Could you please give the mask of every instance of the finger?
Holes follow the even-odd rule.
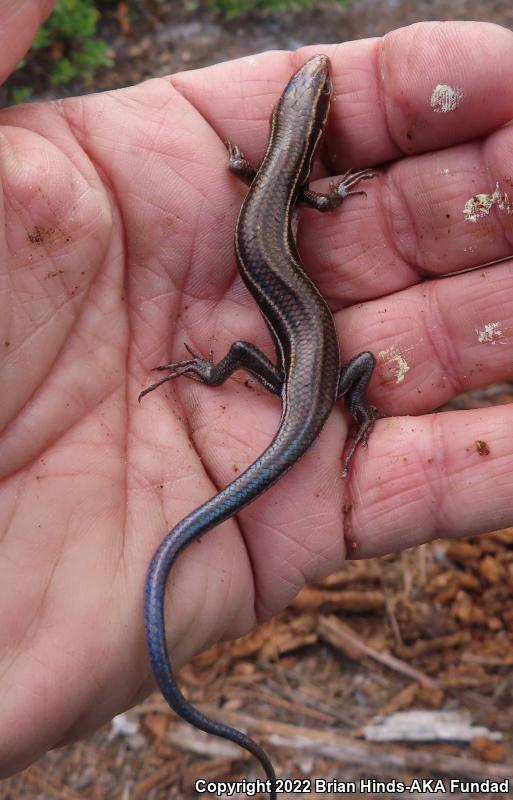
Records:
[[[0,84],[4,82],[9,75],[15,68],[29,48],[37,30],[52,10],[55,0],[19,0],[15,3],[10,0],[0,0],[0,52],[2,56],[0,62]]]
[[[345,52],[344,45],[333,52],[335,99],[329,127],[335,138],[336,150],[332,161],[340,172],[349,162],[352,167],[386,162],[403,154],[416,154],[447,147],[483,136],[510,120],[513,106],[513,86],[505,87],[503,77],[513,66],[513,33],[505,28],[488,23],[459,21],[455,22],[423,22],[395,30],[380,39],[349,43]]]
[[[173,76],[173,84],[206,118],[221,138],[233,140],[235,130],[238,144],[249,160],[258,163],[262,158],[268,133],[268,121],[272,108],[292,74],[306,59],[321,51],[331,57],[333,65],[334,100],[328,130],[332,171],[342,173],[349,167],[355,168],[386,162],[405,153],[420,153],[482,136],[510,120],[513,103],[513,86],[503,78],[513,67],[513,34],[505,28],[478,22],[424,22],[392,32],[385,37],[341,44],[306,47],[295,53],[271,52]],[[454,89],[454,101],[445,112],[444,98],[451,98],[450,88]]]
[[[305,263],[321,291],[335,308],[402,289],[427,277],[455,272],[509,257],[513,251],[513,127],[505,126],[478,143],[469,143],[438,152],[399,160],[366,184],[366,197],[347,198],[341,209],[329,215],[320,215],[309,209],[302,210],[298,233],[298,243]],[[324,182],[316,183],[313,188],[325,188]]]
[[[511,261],[485,269],[417,285],[388,297],[348,309],[336,317],[340,344],[344,362],[364,350],[371,350],[378,360],[371,384],[371,400],[386,414],[424,413],[447,402],[459,393],[481,386],[511,378],[513,358],[513,274]]]
[[[362,558],[393,552],[439,538],[462,537],[513,525],[513,478],[511,467],[513,456],[513,405],[483,409],[440,413],[418,418],[399,418],[378,421],[367,453],[358,454],[352,473],[351,496],[346,505],[350,510],[345,518],[348,556]]]

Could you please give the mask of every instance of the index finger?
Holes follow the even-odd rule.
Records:
[[[340,44],[305,47],[295,53],[274,51],[172,76],[172,83],[206,118],[222,139],[233,138],[233,131],[237,130],[237,141],[249,159],[257,163],[261,160],[268,134],[270,112],[292,73],[312,55],[322,52],[332,58],[334,97],[328,131],[332,171],[339,172],[350,166],[355,167],[386,162],[403,154],[421,153],[483,136],[509,121],[513,114],[513,82],[503,80],[513,67],[513,32],[496,25],[478,22],[423,22],[391,32],[384,37]]]

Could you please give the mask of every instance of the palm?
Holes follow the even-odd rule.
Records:
[[[6,610],[0,641],[2,685],[0,715],[11,735],[0,743],[0,764],[9,772],[63,738],[86,733],[145,693],[151,686],[142,625],[142,592],[145,572],[155,547],[171,525],[225,484],[265,448],[279,422],[280,402],[240,379],[213,390],[182,378],[136,403],[153,365],[184,357],[183,341],[220,358],[234,339],[248,339],[273,353],[259,311],[238,278],[233,252],[233,231],[244,188],[227,171],[223,138],[234,138],[255,162],[262,152],[268,127],[264,118],[292,69],[285,56],[270,54],[259,61],[258,75],[270,78],[264,95],[249,66],[230,64],[176,78],[173,85],[163,79],[117,93],[72,100],[58,106],[21,108],[2,114],[6,147],[2,151],[5,231],[0,262],[6,265],[2,303],[3,336],[1,469],[0,604]],[[305,580],[317,579],[340,565],[345,553],[341,511],[348,488],[340,476],[346,419],[339,409],[331,417],[317,445],[277,487],[189,551],[173,574],[171,631],[174,662],[179,664],[210,641],[239,634],[289,601]],[[328,218],[306,210],[300,243],[308,269],[336,310],[346,302],[395,295],[337,316],[344,357],[367,348],[379,353],[394,342],[420,336],[420,312],[398,334],[397,319],[415,300],[428,316],[421,325],[429,327],[431,309],[405,259],[397,254],[379,262],[371,277],[360,265],[364,243],[380,242],[374,215],[384,213],[376,181],[365,198],[354,198]],[[367,453],[360,453],[353,474],[350,542],[364,555],[410,545],[437,533],[466,532],[491,526],[481,505],[455,532],[427,519],[425,463],[435,450],[434,419],[427,417],[414,425],[399,419],[378,424]],[[388,413],[419,413],[440,404],[454,392],[430,377],[431,342],[417,345],[415,382],[391,382],[372,398]],[[439,285],[440,306],[484,301],[475,275]],[[500,265],[489,280],[501,283],[501,318],[511,317],[511,271]],[[490,412],[474,438],[493,440],[507,416]],[[489,353],[486,380],[499,379],[505,375],[505,349]],[[331,136],[352,138],[340,103],[334,112]],[[499,466],[476,459],[469,467],[493,486]],[[365,158],[371,163],[393,157],[387,142],[379,141]],[[447,453],[439,471],[447,475],[460,468],[461,452]],[[407,186],[418,167],[413,160],[396,167],[396,177]],[[441,272],[460,268],[461,243],[447,256]],[[356,133],[347,148],[355,167],[364,162]],[[451,342],[463,362],[468,353],[460,328]],[[406,518],[398,497],[408,491],[416,525]],[[246,111],[257,118],[238,137],[239,119]],[[335,80],[343,81],[343,51],[335,62]],[[470,145],[461,145],[461,155],[471,164]],[[462,437],[469,418],[462,413],[458,429]],[[408,388],[425,382],[428,388],[420,395]],[[497,126],[510,117],[496,113]]]
[[[184,353],[183,341],[222,353],[233,336],[266,339],[258,312],[237,279],[231,238],[244,187],[227,174],[224,144],[202,118],[165,80],[117,94],[72,101],[61,107],[23,108],[4,113],[6,147],[3,156],[4,220],[7,233],[1,260],[7,267],[3,314],[5,335],[1,502],[4,513],[0,585],[3,607],[10,610],[8,626],[3,626],[4,683],[2,718],[17,719],[18,737],[6,742],[6,759],[48,714],[48,706],[59,722],[40,746],[96,726],[150,687],[142,626],[142,585],[152,552],[170,525],[225,483],[266,445],[279,418],[279,402],[236,383],[209,392],[191,381],[151,396],[139,407],[136,396],[149,377],[150,366]],[[293,495],[283,511],[249,510],[247,530],[264,527],[249,557],[235,521],[202,543],[175,576],[174,593],[183,615],[172,627],[181,660],[211,639],[240,633],[293,595],[289,571],[283,570],[282,586],[271,587],[258,571],[259,557],[267,546],[266,575],[273,533],[264,528],[288,517],[296,502]],[[334,509],[329,522],[333,551],[341,554]],[[333,480],[341,466],[335,450],[327,460]],[[252,559],[258,588],[266,589],[265,612],[253,585]],[[31,690],[36,663],[40,690],[35,701]],[[305,522],[294,527],[295,538],[305,531]],[[306,482],[308,465],[296,473]],[[195,596],[188,587],[202,587]],[[188,640],[179,645],[184,629]],[[257,424],[240,425],[244,418]]]

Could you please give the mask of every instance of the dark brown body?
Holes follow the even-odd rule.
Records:
[[[329,108],[329,93],[324,90],[323,74],[329,82],[329,64],[326,57],[320,56],[307,63],[288,85],[273,113],[270,136],[266,154],[241,209],[236,230],[236,251],[240,273],[260,308],[273,337],[277,358],[277,366],[283,373],[282,397],[283,401],[282,421],[277,436],[288,441],[286,458],[294,463],[317,437],[337,398],[340,367],[339,347],[333,317],[327,303],[304,271],[298,254],[292,229],[292,216],[302,190],[306,187],[315,150],[322,134]]]

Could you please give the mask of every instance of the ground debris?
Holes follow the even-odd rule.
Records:
[[[343,781],[382,780],[388,776],[403,781],[454,776],[472,780],[513,780],[513,656],[513,601],[511,583],[513,559],[513,528],[461,542],[437,542],[401,554],[364,562],[350,562],[319,586],[305,589],[297,602],[283,614],[232,644],[216,645],[182,670],[179,681],[187,697],[206,713],[248,732],[269,750],[280,776],[343,776]],[[235,745],[208,736],[175,719],[157,693],[123,717],[123,725],[106,727],[90,740],[52,752],[22,774],[3,783],[15,798],[54,797],[77,800],[85,789],[89,799],[165,800],[192,796],[196,779],[221,780],[255,779],[260,776],[258,765]],[[376,717],[398,720],[410,713],[410,741],[365,741]],[[417,720],[431,720],[429,743],[419,741]],[[353,595],[357,608],[348,613],[345,600]],[[458,736],[449,726],[446,719],[459,720]],[[148,746],[140,748],[141,736]]]

